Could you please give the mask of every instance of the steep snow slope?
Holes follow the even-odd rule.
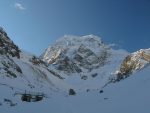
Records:
[[[54,74],[49,68],[48,70],[46,63],[45,63],[41,60],[33,55],[32,55],[20,50],[7,35],[7,34],[1,27],[0,29],[0,86],[8,88],[10,93],[9,95],[13,95],[12,96],[17,92],[21,93],[30,92],[41,92],[45,94],[45,93],[49,92],[49,93],[62,89],[62,91],[68,89],[67,85],[65,85],[65,83],[59,79],[57,78],[60,76]],[[4,94],[3,92],[0,99],[0,101],[6,100],[3,98],[8,96],[5,95],[7,95],[6,90],[3,90]]]
[[[7,74],[3,73],[2,72],[3,67],[1,70],[0,82],[1,84],[5,84],[9,85],[13,87],[17,87],[18,89],[22,89],[22,91],[26,91],[24,90],[31,91],[37,90],[41,92],[46,91],[56,90],[58,88],[62,88],[62,85],[63,84],[64,84],[63,86],[65,86],[65,84],[57,77],[53,75],[45,65],[46,64],[34,64],[31,59],[33,58],[33,55],[28,54],[24,52],[21,52],[20,55],[20,59],[19,59],[15,57],[11,57],[4,59],[8,62],[10,58],[15,64],[14,65],[18,66],[21,71],[21,73],[15,71],[16,68],[12,65],[9,66],[11,67],[7,69],[10,70],[10,68],[13,73],[17,73],[15,74],[15,78],[10,76],[7,77]],[[10,63],[5,63],[9,65]],[[63,87],[64,89],[65,87]]]

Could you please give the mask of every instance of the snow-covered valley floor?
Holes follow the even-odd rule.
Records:
[[[20,96],[16,96],[15,98],[17,102],[17,106],[11,107],[6,103],[0,106],[0,113],[150,113],[150,106],[149,108],[150,102],[150,97],[149,99],[150,93],[150,75],[149,77],[150,70],[150,66],[147,66],[146,68],[140,71],[135,73],[131,76],[126,79],[121,81],[117,83],[112,83],[107,86],[104,88],[102,93],[99,93],[99,90],[97,90],[86,92],[80,92],[78,93],[74,96],[70,96],[66,93],[61,93],[57,92],[53,93],[50,95],[48,95],[48,98],[44,98],[44,100],[39,102],[33,102],[27,103],[29,102],[23,102],[20,100]],[[3,89],[8,89],[5,87],[0,85],[1,89],[1,94],[3,93]],[[7,94],[12,94],[8,92]],[[4,91],[5,93],[8,91]]]

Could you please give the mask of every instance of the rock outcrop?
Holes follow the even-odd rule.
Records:
[[[20,48],[19,50],[18,46],[15,45],[11,39],[10,41],[10,39],[7,35],[7,33],[3,30],[4,29],[0,27],[0,54],[3,55],[11,55],[9,56],[20,58]]]
[[[148,49],[142,49],[127,56],[124,60],[120,67],[120,69],[117,74],[117,80],[120,80],[127,77],[132,73],[137,70],[139,70],[146,66],[146,65],[150,63],[150,48]]]

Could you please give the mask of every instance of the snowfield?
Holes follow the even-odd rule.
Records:
[[[16,106],[12,107],[8,105],[0,106],[0,112],[3,113],[101,113],[99,112],[106,113],[149,113],[150,111],[149,107],[150,103],[149,94],[150,96],[150,89],[149,91],[150,83],[150,75],[149,77],[150,70],[150,66],[147,66],[146,68],[138,72],[133,74],[134,75],[130,77],[117,83],[113,83],[108,85],[108,86],[103,89],[103,93],[99,93],[99,90],[94,90],[87,92],[82,92],[78,93],[74,96],[70,96],[66,93],[60,93],[56,92],[50,95],[42,101],[38,102],[30,102],[32,103],[25,102],[21,102],[21,101],[18,96],[15,97],[17,102],[18,102]],[[5,93],[7,93],[8,97],[11,98],[10,93],[10,88],[6,89],[6,87],[0,86],[0,87],[3,92],[6,91]]]

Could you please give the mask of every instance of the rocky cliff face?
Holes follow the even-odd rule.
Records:
[[[120,67],[120,69],[117,75],[117,79],[119,80],[127,77],[134,72],[141,69],[150,63],[150,48],[148,49],[142,49],[127,56],[123,61]]]
[[[0,54],[2,55],[6,54],[4,55],[12,55],[10,56],[20,58],[20,51],[18,47],[19,46],[17,46],[12,42],[14,41],[11,41],[9,37],[8,38],[7,33],[2,29],[4,28],[0,28]]]
[[[20,51],[18,47],[13,43],[7,35],[7,33],[2,29],[4,28],[0,28],[0,73],[2,76],[6,76],[11,78],[15,78],[22,73],[22,71],[18,65],[13,61],[11,57],[15,57],[20,58]]]

